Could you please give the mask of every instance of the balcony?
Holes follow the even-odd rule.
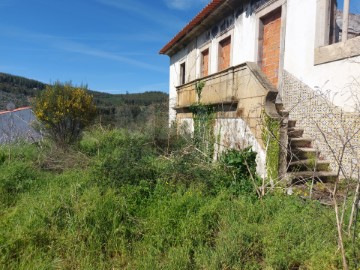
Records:
[[[277,94],[277,89],[274,88],[264,75],[258,66],[255,63],[247,62],[237,66],[231,67],[225,70],[193,81],[177,87],[177,101],[175,109],[179,114],[189,112],[189,107],[194,104],[201,102],[202,104],[218,106],[229,105],[237,111],[237,116],[244,118],[259,118],[264,110],[271,116],[277,117],[278,115],[274,109],[274,100]],[[198,81],[202,81],[206,84],[202,90],[201,98],[199,101],[196,93],[195,86]],[[253,122],[249,125],[252,126]],[[269,106],[266,106],[267,102]]]

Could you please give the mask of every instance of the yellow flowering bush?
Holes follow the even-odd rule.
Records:
[[[94,105],[93,98],[84,87],[75,87],[68,83],[64,84],[58,82],[49,86],[37,96],[34,106],[34,111],[36,116],[43,125],[50,136],[58,143],[62,145],[70,144],[76,141],[79,137],[83,129],[90,124],[96,115],[96,106]]]

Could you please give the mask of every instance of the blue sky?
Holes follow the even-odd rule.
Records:
[[[23,76],[49,83],[57,81],[71,81],[76,85],[87,84],[90,89],[113,93],[138,92],[156,90],[168,92],[168,73],[169,60],[167,56],[158,55],[158,51],[191,19],[210,1],[207,0],[0,0],[0,72]]]
[[[355,14],[359,14],[360,12],[360,0],[350,0],[350,12]],[[343,2],[344,4],[343,0],[338,0],[338,7],[339,9],[343,9]]]

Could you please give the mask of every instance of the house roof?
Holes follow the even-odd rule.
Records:
[[[37,131],[32,127],[32,123],[37,121],[35,116],[30,107],[23,107],[10,111],[4,111],[0,112],[0,145],[15,142],[20,140],[21,141],[35,142],[40,140],[42,136],[39,131]]]
[[[224,3],[228,0],[213,0],[188,23],[182,30],[161,49],[159,53],[162,54],[167,54],[172,47],[180,41],[190,32],[197,26],[201,24],[207,17],[217,9]]]
[[[29,107],[24,107],[18,108],[14,110],[10,111],[0,111],[0,115],[3,114],[5,114],[18,111],[29,109],[31,109],[31,107],[27,106]]]

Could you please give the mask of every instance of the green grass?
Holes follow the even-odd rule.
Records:
[[[94,131],[87,134],[80,143],[76,153],[69,151],[56,158],[72,161],[72,165],[58,161],[64,168],[53,171],[43,165],[54,150],[49,146],[39,147],[28,145],[0,149],[0,263],[0,269],[337,269],[341,266],[340,255],[337,251],[336,231],[332,209],[324,207],[315,202],[305,202],[295,197],[269,195],[260,201],[247,189],[236,188],[232,170],[225,169],[223,164],[209,163],[187,149],[178,148],[164,157],[162,150],[152,143],[152,139],[142,133],[132,134],[117,130],[103,132]]]

